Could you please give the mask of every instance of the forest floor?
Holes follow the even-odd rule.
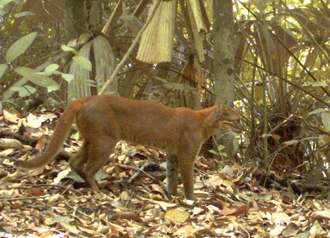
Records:
[[[102,192],[96,194],[89,188],[85,188],[84,183],[78,183],[81,179],[70,171],[67,159],[76,152],[82,142],[73,134],[65,145],[65,151],[51,164],[28,173],[17,172],[13,165],[15,159],[26,159],[37,151],[30,146],[23,145],[17,139],[12,139],[24,121],[24,137],[28,139],[33,138],[41,138],[36,143],[37,149],[43,149],[46,139],[42,134],[53,134],[44,123],[56,117],[53,113],[45,113],[36,117],[30,115],[22,120],[6,112],[5,119],[0,117],[2,130],[11,133],[1,133],[0,146],[0,211],[0,237],[155,237],[300,237],[330,237],[330,214],[329,191],[325,189],[295,189],[284,184],[293,184],[299,188],[305,177],[296,171],[287,172],[285,182],[281,183],[284,171],[276,170],[265,173],[255,168],[253,164],[222,161],[220,170],[213,170],[214,160],[205,156],[197,159],[195,169],[195,202],[187,201],[181,197],[168,197],[164,186],[166,174],[164,169],[165,155],[157,150],[138,146],[132,146],[120,141],[108,162],[96,176]],[[329,181],[321,180],[322,186],[315,185],[314,188],[329,188]],[[182,194],[182,184],[179,192]]]

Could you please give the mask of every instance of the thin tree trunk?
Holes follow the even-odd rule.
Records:
[[[87,30],[87,26],[83,10],[84,4],[84,0],[66,0],[65,3],[65,18],[65,38],[66,42],[68,42],[73,39],[77,38],[80,34]]]
[[[213,17],[214,22],[213,26],[214,42],[214,70],[215,84],[214,88],[215,96],[215,103],[222,103],[233,106],[234,90],[234,82],[235,78],[234,71],[234,48],[233,44],[234,32],[234,24],[232,4],[232,0],[213,0]],[[235,142],[233,134],[227,132],[219,131],[214,135],[218,145],[219,144],[225,145],[225,151],[228,159],[233,159],[234,155],[236,151],[234,143]]]
[[[234,24],[233,19],[232,0],[213,0],[213,11],[214,23],[213,27],[214,35],[214,65],[215,85],[214,89],[216,98],[216,103],[221,102],[229,105],[232,104],[234,95],[234,52],[233,48]]]

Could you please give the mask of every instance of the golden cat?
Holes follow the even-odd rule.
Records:
[[[42,153],[27,161],[16,161],[15,166],[21,170],[29,170],[41,167],[51,162],[60,151],[70,131],[71,125],[75,119],[84,143],[70,163],[71,168],[81,176],[95,192],[99,190],[94,177],[96,173],[107,161],[117,142],[121,140],[160,148],[167,152],[167,166],[168,194],[177,195],[178,172],[180,168],[184,189],[185,197],[190,200],[194,199],[193,187],[194,183],[193,175],[195,159],[199,152],[202,145],[213,133],[217,128],[236,130],[240,115],[230,107],[221,104],[205,109],[196,111],[186,108],[172,108],[152,102],[135,100],[109,95],[101,95],[84,97],[72,102],[63,113],[58,121],[48,146]]]

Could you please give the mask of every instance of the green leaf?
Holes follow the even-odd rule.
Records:
[[[225,146],[221,144],[219,145],[218,146],[216,150],[211,149],[210,151],[209,149],[209,152],[215,155],[226,156],[226,153],[222,151],[225,147]]]
[[[313,85],[311,86],[315,87],[319,87],[323,86],[323,87],[327,86],[327,83],[325,82],[316,82],[311,84]]]
[[[70,74],[68,74],[62,73],[61,75],[63,78],[64,79],[69,83],[74,79],[74,75]]]
[[[220,144],[217,149],[219,152],[223,150],[225,147],[224,145]]]
[[[16,18],[24,17],[31,16],[35,17],[37,15],[35,13],[31,12],[21,12],[16,14]]]
[[[11,62],[24,53],[29,46],[30,46],[37,35],[37,32],[33,32],[23,37],[22,37],[13,44],[8,50],[6,56],[6,60],[7,62]]]
[[[56,74],[60,74],[60,72],[56,70],[60,67],[59,66],[58,64],[52,64],[48,66],[47,66],[43,72],[36,72],[36,74],[41,75],[50,76],[48,75]]]
[[[322,112],[326,112],[326,109],[322,108],[319,108],[314,110],[307,115],[310,115],[317,114]]]
[[[215,155],[219,155],[220,154],[216,151],[212,149],[210,150],[209,151],[209,152]]]
[[[45,68],[44,72],[48,74],[49,75],[50,75],[59,68],[59,65],[57,64],[51,64]]]
[[[23,67],[18,67],[20,68],[16,68],[15,71],[22,76],[26,78],[33,83],[39,86],[47,88],[48,92],[49,92],[60,89],[59,88],[59,86],[55,81],[44,75],[37,74],[37,71],[34,70],[29,68]]]
[[[97,180],[101,180],[107,178],[108,177],[108,173],[106,173],[103,169],[99,169],[101,170],[97,170],[99,171],[96,173],[94,178]]]
[[[77,55],[79,56],[74,56],[73,59],[75,62],[85,69],[89,71],[92,71],[92,65],[90,61],[86,58],[82,56],[81,56]]]
[[[76,55],[78,55],[78,53],[75,49],[65,45],[62,45],[61,48],[63,51],[70,51]]]
[[[32,69],[24,67],[19,67],[15,69],[16,72],[22,76],[25,77],[30,80],[32,78],[33,80],[33,77],[37,76],[35,75],[36,71]]]
[[[296,140],[289,140],[291,141],[287,141],[283,142],[283,144],[288,145],[293,145],[298,143],[300,141]]]
[[[47,92],[49,92],[56,91],[60,89],[60,87],[57,83],[56,85],[50,85],[45,88],[47,88]]]
[[[7,64],[0,64],[0,78],[3,76],[8,67]]]
[[[306,82],[301,86],[306,87],[311,86],[313,84],[311,83]]]
[[[72,171],[65,177],[68,178],[69,178],[77,182],[85,182],[85,180],[75,172],[73,171]]]
[[[35,88],[29,85],[27,85],[23,87],[11,87],[10,90],[17,92],[18,92],[20,97],[25,97],[29,96],[37,91]]]
[[[74,49],[66,45],[62,45],[61,48],[63,51],[74,51]]]
[[[282,137],[281,136],[276,134],[262,134],[262,138],[268,137],[272,137],[273,139],[278,140]]]
[[[321,116],[322,122],[325,127],[329,132],[330,130],[330,114],[326,112],[322,113]]]
[[[219,155],[225,157],[227,156],[226,152],[219,152]]]

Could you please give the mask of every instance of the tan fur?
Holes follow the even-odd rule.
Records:
[[[168,192],[173,195],[177,194],[178,170],[180,170],[186,198],[193,199],[193,173],[194,161],[200,150],[202,144],[219,128],[236,130],[235,124],[239,119],[239,114],[228,106],[220,105],[197,111],[186,108],[172,108],[152,102],[134,100],[109,95],[91,96],[81,98],[71,103],[63,113],[57,123],[55,130],[45,151],[28,161],[16,161],[15,166],[21,170],[29,170],[41,167],[51,162],[61,150],[63,144],[67,137],[73,122],[75,119],[84,143],[70,163],[71,168],[81,176],[97,192],[98,187],[94,179],[95,174],[107,161],[116,144],[120,139],[148,146],[153,146],[167,151],[167,162]]]

